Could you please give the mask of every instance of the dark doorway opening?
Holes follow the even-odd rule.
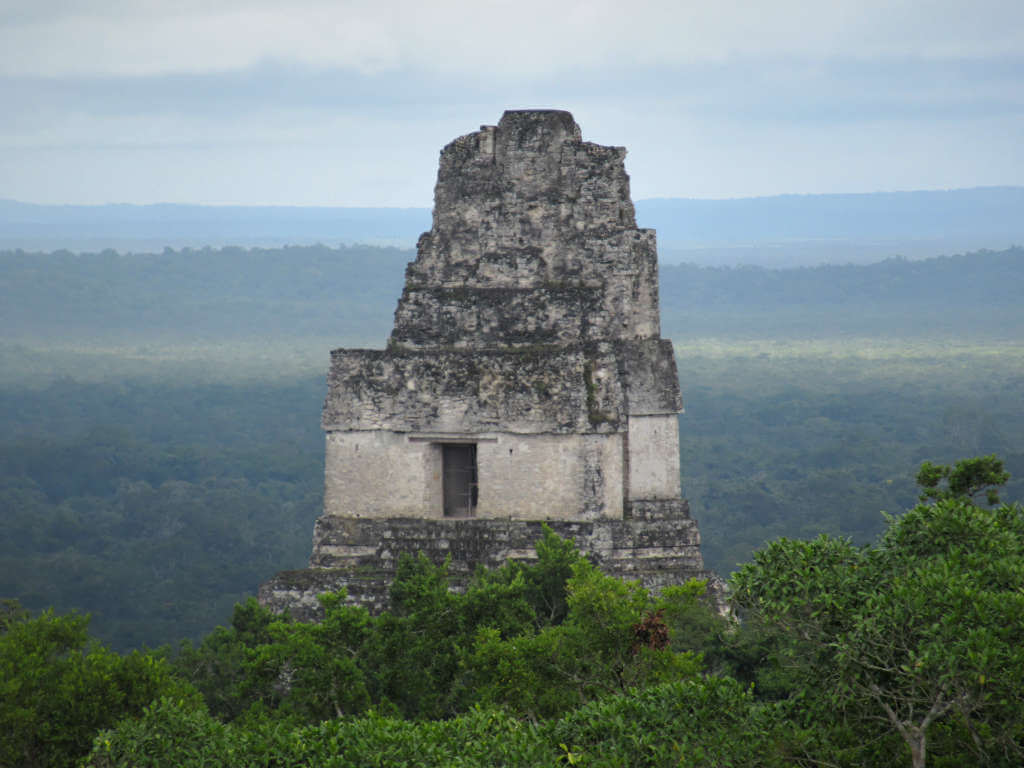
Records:
[[[443,454],[443,513],[445,517],[468,517],[475,514],[478,496],[476,450],[476,444],[442,444]]]

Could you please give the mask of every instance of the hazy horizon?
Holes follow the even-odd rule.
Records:
[[[372,207],[430,207],[439,150],[452,139],[498,121],[504,109],[550,107],[572,111],[587,141],[627,147],[633,198],[731,199],[789,194],[860,193],[1024,185],[1024,7],[1016,0],[843,0],[828,4],[791,0],[761,6],[729,0],[712,4],[638,0],[628,10],[610,0],[552,4],[534,0],[412,2],[231,0],[213,6],[193,0],[124,4],[112,0],[0,2],[0,95],[6,111],[0,130],[0,197],[49,204],[157,203]]]
[[[661,262],[712,265],[754,265],[776,267],[877,262],[894,256],[917,259],[988,249],[997,251],[1024,242],[1024,187],[992,187],[957,190],[848,194],[806,194],[717,200],[686,198],[638,199],[635,203],[638,225],[656,229]],[[413,208],[301,206],[211,206],[188,204],[43,205],[0,200],[0,248],[46,251],[65,250],[82,253],[111,249],[123,252],[161,252],[164,248],[245,247],[359,244],[413,248],[420,234],[430,228],[431,208]]]
[[[135,202],[123,200],[111,200],[100,202],[83,202],[71,200],[54,203],[10,197],[0,196],[0,202],[43,207],[86,207],[123,206],[127,207],[190,206],[209,208],[285,208],[308,209],[395,210],[432,210],[433,203],[426,205],[354,205],[306,203],[270,203],[198,202],[191,200],[155,200],[151,202]],[[948,187],[893,189],[840,190],[829,192],[788,191],[760,195],[704,195],[670,194],[642,198],[632,195],[633,203],[664,201],[714,201],[718,202],[756,200],[777,198],[830,197],[851,197],[877,195],[899,195],[987,190],[1024,190],[1024,184],[997,184],[960,187]]]

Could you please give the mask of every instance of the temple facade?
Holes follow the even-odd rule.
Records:
[[[678,417],[682,404],[672,343],[660,337],[655,231],[637,228],[624,165],[625,149],[586,142],[569,112],[507,111],[498,123],[454,140],[441,151],[432,228],[420,237],[385,350],[333,350],[322,422],[326,434],[324,514],[316,524],[310,570],[281,573],[260,589],[263,603],[300,614],[316,614],[315,593],[345,585],[351,599],[381,608],[400,553],[424,552],[438,560],[448,557],[455,586],[478,565],[495,566],[511,557],[529,559],[542,522],[569,537],[606,571],[657,588],[704,574],[697,529],[681,496]]]

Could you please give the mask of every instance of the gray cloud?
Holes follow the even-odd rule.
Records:
[[[267,110],[305,109],[412,116],[439,108],[486,103],[501,93],[509,103],[566,103],[649,104],[661,101],[698,116],[798,120],[871,120],[881,115],[928,118],[940,116],[1021,114],[1024,109],[1024,56],[983,59],[843,59],[751,58],[719,63],[700,62],[663,68],[602,73],[576,73],[555,78],[539,77],[497,78],[488,83],[421,72],[357,73],[340,69],[327,70],[267,63],[239,72],[145,76],[37,77],[0,77],[0,97],[13,114],[29,117],[31,112],[63,111],[100,115],[181,114],[229,117]]]
[[[57,2],[38,0],[30,5],[17,0],[0,5],[0,73],[17,75],[142,74],[243,70],[267,59],[364,72],[410,69],[444,73],[471,73],[484,80],[494,75],[532,75],[638,66],[642,68],[747,56],[965,57],[1013,55],[1024,49],[1024,4],[1013,0],[779,0],[770,3],[745,0],[635,0],[626,6],[616,0],[494,0],[487,2],[460,0],[294,0],[290,2],[163,0]]]
[[[219,2],[213,11],[200,2],[0,2],[0,97],[7,113],[0,123],[0,196],[48,202],[158,201],[306,204],[429,205],[438,149],[449,139],[499,118],[503,109],[551,106],[572,109],[589,140],[627,145],[636,196],[711,196],[1024,183],[1024,2],[898,1],[657,3],[640,0],[623,13],[621,4],[600,0],[551,4],[528,0],[493,2]]]

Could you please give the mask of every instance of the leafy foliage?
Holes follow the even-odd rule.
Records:
[[[939,499],[964,498],[973,500],[980,494],[984,494],[985,499],[989,505],[999,504],[998,487],[1006,484],[1010,477],[1009,473],[1005,471],[1003,461],[994,455],[959,460],[953,467],[924,462],[917,476],[917,482],[922,487],[921,502]]]
[[[196,706],[199,697],[173,677],[169,665],[160,657],[135,651],[123,657],[90,640],[87,632],[88,618],[76,615],[56,616],[49,611],[33,619],[18,611],[11,613],[0,634],[0,765],[28,768],[75,766],[79,758],[87,753],[97,729],[109,727],[125,715],[136,714],[154,698],[163,695],[178,696]]]
[[[1013,476],[999,496],[1009,501],[1024,501],[1024,458],[1017,435],[1024,434],[1024,360],[1014,346],[916,344],[908,340],[798,342],[755,341],[677,344],[686,411],[680,418],[682,482],[692,513],[700,522],[705,563],[725,576],[766,541],[782,537],[806,539],[823,532],[861,544],[872,542],[886,526],[880,510],[895,512],[911,507],[918,498],[914,468],[926,460],[952,466],[959,457],[998,453]]]
[[[695,677],[700,669],[699,658],[686,651],[678,653],[667,648],[668,642],[651,647],[642,641],[645,627],[657,626],[660,620],[653,598],[636,583],[625,583],[603,574],[583,558],[574,563],[572,576],[566,583],[568,612],[563,623],[506,638],[488,627],[479,632],[468,664],[479,696],[486,703],[501,705],[533,718],[552,718],[600,697],[660,681]]]
[[[367,711],[368,707],[412,719],[435,719],[457,715],[478,704],[502,706],[535,719],[555,717],[595,698],[664,680],[695,679],[700,669],[700,655],[694,650],[671,647],[670,627],[663,620],[666,611],[678,619],[684,603],[704,593],[704,584],[695,584],[656,601],[637,584],[626,584],[603,574],[578,554],[572,541],[563,541],[548,529],[537,545],[538,559],[535,563],[510,563],[494,571],[480,571],[463,595],[449,590],[445,565],[434,566],[423,557],[402,559],[391,591],[392,609],[376,617],[345,603],[344,594],[323,595],[324,619],[320,624],[299,624],[269,614],[253,602],[237,606],[231,628],[215,631],[198,647],[185,646],[175,665],[205,695],[211,713],[226,720],[246,720],[265,715],[309,723]],[[697,619],[711,609],[693,603],[686,614]],[[565,605],[562,621],[551,624],[552,608]]]
[[[607,767],[678,766],[696,768],[711,765],[757,768],[785,765],[787,730],[777,707],[757,703],[750,690],[729,678],[709,678],[668,682],[612,696],[584,705],[556,722],[551,729],[551,740],[564,746],[565,755],[573,756],[568,762],[582,766]]]
[[[259,690],[258,704],[305,722],[312,722],[364,712],[370,702],[363,673],[356,660],[369,632],[366,609],[340,606],[343,595],[324,595],[325,617],[321,623],[309,624],[276,621],[268,626],[269,642],[255,648],[247,662],[248,684]]]
[[[634,585],[612,583],[555,536],[538,543],[539,562],[480,573],[463,596],[448,592],[445,569],[417,560],[402,563],[391,612],[377,618],[328,596],[322,625],[298,625],[246,601],[237,605],[231,624],[180,650],[173,672],[201,690],[205,705],[153,654],[118,655],[89,640],[81,616],[32,618],[11,601],[0,604],[0,765],[71,765],[98,729],[118,725],[93,742],[92,765],[593,764],[905,764],[910,749],[936,766],[1021,764],[1021,512],[1014,504],[985,509],[973,503],[1004,482],[1006,469],[1024,476],[1019,296],[1020,250],[936,260],[788,271],[662,268],[663,328],[677,341],[689,411],[682,416],[684,487],[702,527],[706,562],[725,573],[767,539],[788,536],[765,549],[733,582],[744,620],[738,625],[708,612],[694,583],[652,598]],[[332,342],[384,338],[407,254],[383,249],[310,249],[168,252],[158,257],[5,254],[3,317],[14,335],[0,349],[0,503],[6,526],[0,545],[0,594],[18,595],[33,612],[47,605],[93,610],[99,635],[121,648],[202,636],[267,574],[305,561],[311,524],[320,508],[322,367],[279,352],[299,334],[330,334]],[[232,349],[184,360],[164,343],[231,338]],[[900,469],[927,460],[918,478],[928,502],[895,519],[877,514],[914,503],[913,475]],[[67,344],[72,326],[92,348],[59,352],[9,343]],[[1024,483],[1007,482],[1003,498],[1021,499]],[[950,349],[946,337],[988,340]],[[848,342],[849,334],[871,334],[872,342]],[[784,341],[835,334],[821,343]]]
[[[86,765],[94,768],[221,765],[226,767],[255,765],[296,766],[506,766],[510,768],[564,763],[597,767],[681,765],[782,766],[786,728],[773,709],[759,704],[735,681],[711,679],[665,684],[644,690],[621,693],[583,707],[562,719],[535,726],[498,710],[476,709],[446,721],[404,721],[371,713],[359,719],[347,718],[296,728],[265,720],[243,726],[222,724],[201,710],[167,698],[155,703],[137,720],[124,722],[116,731],[99,734]]]
[[[395,610],[375,617],[345,602],[345,593],[323,596],[325,618],[320,624],[298,624],[267,612],[252,600],[237,606],[231,624],[178,654],[174,669],[203,692],[204,703],[153,657],[121,657],[94,646],[77,655],[73,649],[86,640],[82,619],[42,617],[36,632],[3,649],[5,671],[18,666],[50,696],[25,707],[0,709],[19,736],[34,730],[47,736],[29,747],[10,739],[1,744],[24,765],[72,764],[60,756],[82,754],[97,727],[88,766],[239,765],[583,765],[884,766],[915,765],[1019,765],[1024,753],[1018,692],[1024,684],[1024,508],[1014,505],[985,508],[962,496],[948,496],[894,518],[873,547],[825,536],[810,541],[778,540],[734,576],[733,595],[744,621],[717,615],[704,603],[705,584],[693,581],[652,597],[642,587],[605,576],[549,530],[538,544],[538,562],[479,572],[463,595],[448,591],[446,566],[408,557],[391,594]],[[116,659],[144,659],[141,670],[125,663],[119,689],[85,675],[60,672],[68,662],[101,670],[116,668]],[[7,605],[5,639],[32,623],[15,605]],[[61,744],[49,730],[62,722],[74,743]],[[97,720],[97,696],[113,708]],[[43,647],[43,661],[29,657]]]
[[[100,734],[85,765],[94,768],[160,768],[164,766],[244,768],[255,765],[271,765],[286,768],[315,765],[330,768],[353,766],[494,766],[533,766],[553,763],[554,755],[535,728],[497,711],[477,710],[447,721],[413,722],[371,714],[359,719],[336,719],[313,725],[296,727],[267,719],[241,726],[221,724],[202,709],[193,708],[165,698],[147,709],[140,720],[124,722],[116,731]]]
[[[881,766],[880,754],[895,752],[892,746],[869,739],[881,721],[889,728],[890,741],[903,742],[914,766],[925,766],[929,748],[936,759],[1012,765],[1024,758],[1018,694],[1024,684],[1024,558],[1024,508],[1014,504],[986,510],[962,495],[940,498],[934,505],[920,505],[891,523],[875,548],[862,548],[824,536],[812,542],[777,541],[736,574],[734,598],[741,607],[786,630],[775,658],[801,671],[791,691],[816,712],[839,711],[849,755]]]
[[[248,718],[266,713],[312,723],[339,715],[361,713],[371,706],[409,718],[441,718],[465,711],[482,697],[477,678],[481,672],[468,663],[477,637],[484,633],[500,641],[533,633],[559,619],[567,600],[568,563],[585,563],[571,541],[562,541],[548,529],[537,545],[538,561],[532,564],[510,563],[497,571],[479,571],[464,595],[449,591],[446,565],[434,566],[423,556],[402,558],[391,591],[391,610],[373,618],[363,608],[345,604],[344,593],[321,596],[325,619],[311,626],[271,615],[252,600],[236,606],[231,628],[215,630],[199,647],[185,646],[176,661],[177,668],[203,693],[213,715],[226,719]]]

